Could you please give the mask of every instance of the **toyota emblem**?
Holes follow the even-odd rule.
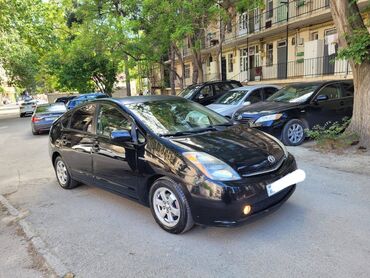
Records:
[[[270,155],[267,157],[268,161],[272,164],[275,163],[276,160],[274,156]]]

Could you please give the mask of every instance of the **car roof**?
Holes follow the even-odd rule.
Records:
[[[261,88],[270,87],[279,88],[281,87],[277,85],[263,84],[259,84],[257,85],[249,85],[245,86],[232,89],[229,91],[247,91],[256,89]]]
[[[142,103],[154,101],[159,101],[174,100],[176,99],[181,100],[185,100],[184,98],[176,96],[158,95],[153,95],[149,96],[133,96],[121,98],[110,98],[105,100],[111,100],[117,103],[124,105],[138,103]]]
[[[105,96],[105,94],[101,93],[89,93],[87,94],[83,94],[76,97],[71,100],[74,100],[85,99],[85,98],[97,96]]]

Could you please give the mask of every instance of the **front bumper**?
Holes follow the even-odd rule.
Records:
[[[241,180],[232,182],[222,183],[223,191],[219,199],[215,198],[208,198],[200,196],[192,195],[192,200],[191,204],[194,221],[198,224],[210,226],[236,226],[250,221],[260,216],[273,211],[280,207],[293,193],[296,186],[292,185],[269,197],[267,194],[266,186],[296,170],[297,168],[294,158],[290,155],[279,169],[273,172],[257,176],[245,178]],[[246,205],[251,205],[251,211],[248,215],[244,215],[243,209]],[[213,188],[208,183],[207,188]]]

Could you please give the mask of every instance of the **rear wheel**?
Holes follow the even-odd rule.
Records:
[[[303,121],[297,119],[293,119],[288,122],[284,127],[282,133],[282,140],[285,145],[292,146],[297,146],[302,144],[305,139],[305,131],[306,126]]]
[[[20,117],[23,118],[24,117],[24,113],[20,113]]]
[[[185,195],[181,186],[169,178],[164,177],[155,181],[149,192],[150,204],[152,214],[159,226],[166,231],[175,234],[183,233],[192,228],[194,224],[189,205]]]
[[[32,129],[32,134],[34,135],[38,135],[40,133]]]
[[[78,186],[78,182],[72,179],[69,172],[67,167],[65,163],[61,157],[59,156],[55,159],[54,166],[55,170],[57,179],[60,186],[65,189],[71,189],[77,186]]]

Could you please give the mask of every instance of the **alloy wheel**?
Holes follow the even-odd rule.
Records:
[[[65,185],[67,183],[68,179],[67,169],[63,161],[61,160],[59,160],[56,165],[56,171],[59,182],[63,185]]]
[[[291,143],[295,144],[301,141],[304,135],[304,130],[302,126],[299,124],[295,123],[291,125],[288,130],[288,138]]]
[[[165,187],[159,187],[155,192],[153,196],[153,205],[155,213],[157,217],[164,226],[170,227],[174,227],[179,222],[180,216],[180,206],[175,194],[169,189]]]

